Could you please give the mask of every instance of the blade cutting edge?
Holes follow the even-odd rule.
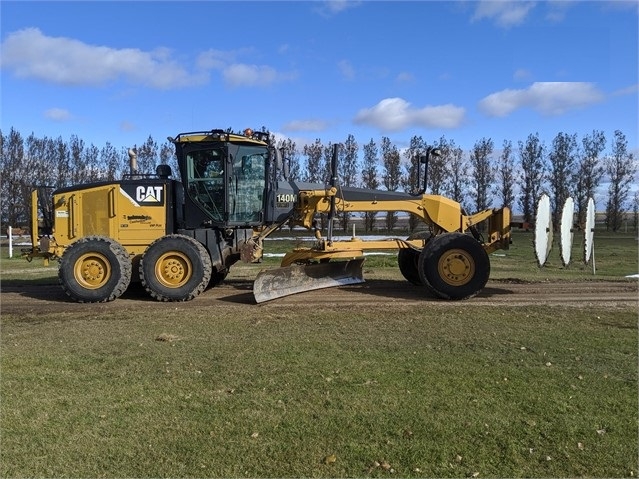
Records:
[[[253,286],[253,291],[256,302],[260,303],[302,292],[338,286],[361,283],[365,282],[362,269],[364,257],[352,260],[300,265],[295,264],[290,266],[260,272],[255,279]]]

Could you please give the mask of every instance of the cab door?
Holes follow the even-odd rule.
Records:
[[[266,167],[267,155],[263,148],[244,146],[238,149],[236,154],[228,156],[231,168],[227,201],[228,211],[228,224],[232,226],[256,226],[262,224],[264,220],[265,188],[266,182]]]

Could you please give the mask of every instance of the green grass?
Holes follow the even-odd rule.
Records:
[[[477,472],[482,477],[626,477],[637,473],[637,343],[636,310],[577,311],[566,308],[475,308],[465,305],[396,308],[392,319],[382,319],[383,311],[373,308],[316,311],[316,305],[292,311],[273,308],[232,307],[213,312],[191,303],[141,317],[140,311],[116,311],[104,316],[91,312],[2,317],[2,477],[376,477],[390,474],[380,466],[386,461],[399,477],[468,477]],[[325,464],[325,458],[335,455],[335,463]]]
[[[0,345],[0,477],[475,477],[630,477],[638,475],[638,344],[636,307],[495,307],[458,303],[429,302],[427,306],[379,303],[345,308],[313,304],[283,308],[276,303],[259,305],[220,302],[214,306],[191,303],[163,304],[144,300],[38,311],[37,299],[28,313],[2,313]],[[549,277],[581,282],[607,278],[623,281],[626,274],[637,273],[637,242],[633,235],[596,236],[597,275],[588,267],[562,267],[555,249],[546,268],[538,268],[530,246],[533,236],[518,232],[511,249],[492,257],[492,276],[541,282]],[[2,285],[56,283],[56,264],[44,269],[39,262],[5,258],[3,249],[0,270]],[[377,274],[398,277],[394,257],[372,256],[365,264]],[[246,276],[278,259],[266,259],[264,264],[232,273]],[[267,251],[290,248],[284,241],[273,241]]]

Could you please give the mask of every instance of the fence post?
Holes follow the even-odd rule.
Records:
[[[8,228],[9,250],[9,258],[12,258],[13,252],[12,232],[12,228],[10,225]]]

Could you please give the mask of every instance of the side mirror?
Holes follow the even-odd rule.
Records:
[[[290,164],[287,158],[285,158],[286,154],[286,150],[282,148],[283,149],[277,148],[273,148],[273,151],[275,159],[275,165],[277,170],[282,172],[283,179],[289,180],[288,179],[290,172]]]
[[[275,159],[275,165],[277,170],[282,170],[283,163],[281,150],[277,148],[273,148],[273,152]]]

